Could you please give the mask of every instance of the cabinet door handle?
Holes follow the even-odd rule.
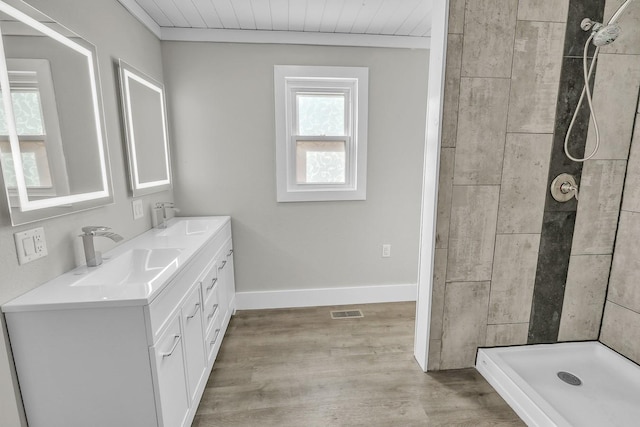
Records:
[[[216,312],[218,308],[218,304],[215,304],[213,307],[213,309],[211,313],[206,317],[209,319],[211,319],[214,315]]]
[[[218,266],[218,270],[222,270],[225,266],[228,263],[226,262],[228,261],[224,260],[223,259],[222,264],[219,268]]]
[[[205,289],[208,291],[212,289],[216,283],[218,279],[216,278],[218,277],[214,277],[211,281],[211,284]]]
[[[181,337],[180,335],[175,335],[175,338],[174,343],[170,351],[167,353],[162,354],[162,356],[163,358],[168,357],[170,357],[174,352],[180,341]]]
[[[190,319],[194,317],[198,312],[200,305],[199,301],[198,303],[196,303],[194,307],[194,313],[186,317],[188,318],[186,319]]]
[[[215,337],[214,335],[212,342],[211,340],[210,345],[214,345],[216,342],[220,332],[220,329],[216,329],[215,333]]]
[[[227,255],[225,256],[230,257],[233,253],[233,249],[230,249]]]

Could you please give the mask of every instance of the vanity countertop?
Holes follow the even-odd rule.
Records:
[[[230,220],[228,216],[217,217],[177,217],[168,221],[166,229],[152,229],[130,240],[103,254],[103,264],[97,267],[88,267],[84,265],[61,275],[2,305],[2,312],[10,312],[75,308],[75,309],[110,306],[132,306],[149,304],[176,275]]]

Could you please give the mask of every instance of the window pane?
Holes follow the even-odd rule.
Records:
[[[18,135],[44,135],[44,129],[42,112],[41,108],[39,92],[34,90],[30,91],[12,91],[12,99],[17,131]],[[8,130],[6,125],[6,121],[3,102],[0,101],[0,134],[4,135],[8,135]]]
[[[345,136],[345,99],[344,95],[328,94],[296,94],[297,112],[297,125],[298,135],[305,136]]]
[[[45,144],[43,141],[32,141],[28,142],[21,142],[21,155],[24,175],[27,188],[48,188],[52,187],[52,182]],[[0,144],[0,160],[5,183],[8,187],[13,188],[17,187],[15,172],[15,168],[8,141]]]
[[[346,162],[345,145],[345,141],[296,141],[296,176],[298,184],[344,184],[346,181],[345,169]]]

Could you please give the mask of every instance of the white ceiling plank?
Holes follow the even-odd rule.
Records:
[[[289,0],[288,6],[289,10],[289,18],[288,31],[303,31],[308,0],[296,0]],[[315,0],[309,0],[310,2]]]
[[[378,11],[382,4],[382,0],[364,0],[359,13],[355,20],[350,32],[353,33],[365,33],[371,22],[374,17]]]
[[[135,0],[119,0],[120,3],[136,18],[143,24],[153,33],[159,38],[161,36],[159,23],[151,17],[148,12],[143,9]]]
[[[158,6],[167,17],[172,24],[172,26],[181,27],[189,27],[189,23],[176,6],[173,0],[154,0]]]
[[[405,1],[400,2],[397,0],[383,0],[382,4],[373,18],[369,26],[364,33],[371,34],[382,34],[382,29],[386,26],[394,12],[397,8],[399,4],[407,2]]]
[[[320,27],[320,32],[329,32],[331,33],[336,31],[337,22],[342,12],[344,4],[344,0],[326,0],[321,22]]]
[[[211,0],[193,0],[195,6],[198,10],[200,14],[205,22],[208,28],[222,28],[222,24],[215,8],[211,2]]]
[[[257,30],[272,30],[271,17],[271,13],[270,4],[268,0],[251,0],[251,4],[253,12],[255,22]]]
[[[217,12],[222,24],[223,28],[235,29],[239,29],[240,27],[230,0],[211,0]]]
[[[238,22],[241,29],[256,29],[256,25],[250,0],[233,0],[232,5]]]
[[[431,17],[431,12],[433,7],[433,3],[429,1],[420,1],[415,9],[400,26],[393,35],[398,35],[403,36],[410,35],[412,30],[416,28],[418,24],[428,17],[430,23]]]
[[[270,0],[271,14],[271,22],[273,30],[281,31],[285,31],[289,30],[289,0]]]
[[[430,35],[432,24],[432,14],[430,10],[423,18],[414,28],[409,34],[411,36],[421,37]]]
[[[408,37],[377,35],[324,33],[312,32],[241,30],[207,29],[185,28],[161,28],[162,40],[181,41],[199,41],[240,43],[318,45],[349,46],[419,49],[429,49],[430,43],[430,38],[424,37]]]
[[[164,27],[172,26],[172,23],[167,17],[153,0],[137,0],[137,2],[152,18],[159,26]]]
[[[336,25],[335,32],[340,33],[349,33],[354,24],[354,22],[358,15],[363,5],[363,0],[345,0],[342,11],[337,21]]]
[[[189,27],[200,28],[206,28],[207,26],[200,14],[191,0],[174,0],[174,3],[181,13],[189,23]]]
[[[406,20],[412,16],[413,16],[417,8],[422,4],[426,4],[427,2],[420,0],[405,0],[398,3],[395,9],[380,32],[381,34],[392,35],[397,33],[399,29]]]
[[[307,3],[307,8],[305,16],[304,31],[311,32],[318,32],[320,28],[323,13],[325,5],[325,0],[315,0]]]

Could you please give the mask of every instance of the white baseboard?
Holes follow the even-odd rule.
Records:
[[[247,292],[236,292],[236,309],[242,310],[303,307],[376,303],[412,301],[416,301],[417,291],[417,284],[400,284],[396,285],[385,285],[331,288]]]

